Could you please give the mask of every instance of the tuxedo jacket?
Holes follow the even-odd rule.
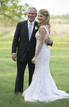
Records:
[[[29,52],[29,56],[27,56],[31,59],[32,59],[35,53],[36,40],[35,35],[38,30],[38,22],[35,21],[34,24],[33,32],[32,33],[31,38],[29,41],[29,37],[28,33],[29,35],[28,30],[28,20],[24,20],[26,21],[20,22],[18,23],[16,29],[13,40],[12,47],[12,53],[17,53],[17,56],[18,60],[22,60],[27,57],[26,56]]]

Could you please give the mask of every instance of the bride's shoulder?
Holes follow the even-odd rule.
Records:
[[[50,33],[50,26],[46,25],[42,25],[41,27],[40,25],[40,28],[45,30],[46,32]]]
[[[46,25],[41,25],[40,28],[46,28]]]
[[[39,27],[42,28],[46,30],[47,28],[47,26],[46,25],[43,25]]]
[[[46,27],[47,26],[44,25],[40,26],[39,31],[46,31]]]

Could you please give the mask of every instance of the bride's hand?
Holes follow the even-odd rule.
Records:
[[[36,59],[35,55],[32,59],[32,63],[36,64],[35,63]]]

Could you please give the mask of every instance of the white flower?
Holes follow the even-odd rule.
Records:
[[[37,28],[39,27],[35,26],[35,30],[39,29]]]

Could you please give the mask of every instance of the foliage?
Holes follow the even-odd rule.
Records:
[[[27,10],[29,6],[27,3],[24,5],[20,4],[20,0],[0,0],[0,17],[5,17],[6,19],[6,17],[11,20],[15,22],[21,19],[23,17],[21,16],[26,16]]]

